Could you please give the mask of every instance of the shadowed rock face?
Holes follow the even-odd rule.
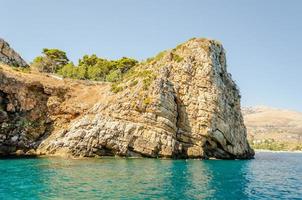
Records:
[[[240,108],[240,95],[235,83],[231,80],[231,75],[227,73],[225,55],[222,45],[215,41],[204,39],[193,39],[172,50],[167,51],[135,67],[118,86],[121,91],[114,94],[106,84],[97,85],[92,88],[84,85],[76,86],[84,90],[79,92],[70,84],[64,83],[64,94],[59,96],[55,93],[61,86],[51,90],[47,89],[46,103],[40,108],[47,113],[48,127],[36,142],[28,142],[34,143],[32,151],[38,154],[51,154],[69,156],[83,156],[88,157],[112,155],[178,158],[205,158],[234,159],[246,159],[254,157],[254,152],[250,147],[246,138],[246,132]],[[88,97],[82,98],[77,97],[85,91],[92,96],[100,95],[93,101]],[[7,110],[7,97],[12,93],[5,89],[6,107],[2,105]],[[89,100],[91,102],[82,109],[76,108]],[[0,87],[1,92],[8,86],[4,83]],[[22,98],[11,99],[10,101],[20,102]],[[30,96],[29,98],[40,102],[36,97]],[[46,78],[42,84],[48,82]],[[17,136],[21,131],[16,131]],[[49,105],[56,105],[55,108]],[[7,73],[2,74],[7,77]]]
[[[4,63],[5,64],[11,65],[15,67],[27,67],[28,65],[21,57],[20,55],[13,50],[7,42],[0,38],[0,62]]]

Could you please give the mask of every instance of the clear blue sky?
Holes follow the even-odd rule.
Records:
[[[302,111],[302,0],[236,0],[205,0],[160,0],[156,1],[142,0],[54,0],[50,1],[34,0],[0,0],[1,9],[0,14],[1,20],[0,37],[6,39],[28,62],[41,53],[41,48],[59,48],[65,50],[70,58],[76,62],[82,55],[95,53],[99,56],[110,58],[116,58],[127,56],[142,59],[153,56],[159,51],[170,48],[193,37],[205,37],[220,40],[227,51],[228,69],[241,89],[243,106],[265,105]]]

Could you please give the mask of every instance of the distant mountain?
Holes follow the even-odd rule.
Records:
[[[298,112],[284,109],[280,109],[262,106],[258,106],[254,107],[250,107],[242,108],[244,119],[245,124],[247,128],[248,133],[248,137],[251,142],[254,146],[264,143],[274,143],[281,144],[281,149],[290,150],[296,150],[302,147],[302,112]],[[260,147],[265,147],[263,146],[260,145]]]

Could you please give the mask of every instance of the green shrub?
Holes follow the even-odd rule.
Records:
[[[26,73],[30,73],[31,71],[29,67],[12,67],[12,69],[15,69],[13,70],[21,72]]]
[[[77,69],[72,62],[70,63],[69,63],[63,67],[63,68],[58,71],[58,74],[64,76],[62,77],[75,78],[77,73],[78,73],[77,70]]]
[[[43,55],[41,56],[36,57],[33,61],[31,66],[35,69],[39,71],[39,72],[56,73],[67,64],[68,64],[69,60],[67,57],[65,52],[58,49],[50,49],[44,48],[42,52]]]
[[[133,69],[129,70],[125,75],[124,73],[124,78],[127,79],[143,78],[151,77],[155,77],[155,74],[150,70],[138,70]]]
[[[161,51],[163,52],[159,52],[155,57],[147,58],[145,62],[146,63],[151,63],[153,61],[157,61],[162,59],[163,58],[167,51]]]
[[[286,150],[285,144],[274,141],[266,140],[264,140],[264,142],[254,144],[250,145],[255,149],[265,149],[275,151]]]
[[[106,81],[111,82],[116,82],[120,80],[121,80],[122,76],[122,72],[118,69],[119,70],[115,70],[109,71],[111,72],[107,75],[106,76]]]
[[[36,69],[41,72],[53,73],[57,73],[65,77],[76,79],[80,79],[84,80],[86,79],[98,81],[104,81],[115,82],[121,80],[126,73],[139,63],[137,60],[131,58],[123,57],[117,60],[109,60],[102,58],[98,57],[94,54],[90,56],[85,54],[79,61],[78,66],[75,66],[71,61],[70,64],[65,52],[57,49],[43,49],[43,55],[35,58],[32,63],[32,68]]]
[[[156,59],[153,57],[149,57],[151,58],[147,58],[145,62],[148,63],[150,63],[154,60]]]
[[[132,87],[138,84],[138,80],[135,80],[131,81],[131,82],[129,86]]]
[[[143,89],[148,89],[151,84],[154,79],[155,81],[156,75],[152,72],[154,71],[148,70],[140,70],[136,71],[134,70],[130,70],[125,76],[126,79],[134,79],[139,78],[143,79]],[[135,85],[137,84],[136,82]]]
[[[32,122],[29,120],[25,118],[22,118],[18,121],[17,121],[16,125],[20,127],[22,127],[26,128],[32,126]]]
[[[84,80],[88,79],[88,75],[87,66],[83,65],[80,66],[79,65],[75,71],[75,75],[74,75],[76,79]]]
[[[124,88],[120,86],[116,83],[115,83],[111,85],[111,91],[115,93],[117,93],[123,90]]]
[[[108,60],[100,58],[94,54],[90,56],[84,54],[83,58],[79,60],[79,66],[75,66],[71,63],[64,66],[58,73],[65,77],[73,78],[78,79],[87,79],[91,80],[100,81],[116,82],[122,80],[125,74],[133,68],[133,67],[139,62],[133,59],[124,57],[118,60]]]
[[[109,70],[105,69],[107,70],[103,69],[106,67],[99,65],[95,65],[93,66],[89,66],[85,69],[87,69],[87,73],[88,79],[98,81],[105,81],[106,75],[107,74]]]
[[[143,80],[143,89],[146,90],[148,89],[152,82],[153,81],[149,78],[147,78]]]
[[[298,145],[292,150],[298,151],[302,151],[302,145]]]
[[[171,54],[173,55],[172,59],[173,57],[173,60],[179,63],[180,62],[184,59],[183,58],[176,54]]]
[[[93,66],[97,64],[97,62],[101,59],[97,57],[96,54],[94,54],[90,56],[88,55],[84,55],[82,59],[79,59],[79,66],[84,65],[89,66]]]
[[[114,61],[113,68],[116,69],[120,70],[121,73],[125,73],[138,63],[138,61],[130,58],[124,57],[116,61]]]
[[[163,52],[159,52],[155,57],[155,60],[159,60],[163,58],[167,51],[161,51]]]
[[[150,105],[152,103],[152,99],[150,97],[146,97],[145,99],[144,97],[143,103],[146,105]]]

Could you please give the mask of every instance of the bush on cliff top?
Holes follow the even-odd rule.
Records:
[[[68,59],[65,52],[61,50],[57,49],[49,49],[45,48],[42,52],[43,55],[37,57],[33,60],[32,64],[32,68],[40,72],[52,73],[56,73],[64,77],[76,79],[87,80],[101,81],[116,82],[122,79],[125,73],[127,72],[139,62],[137,60],[125,57],[117,60],[109,60],[102,58],[98,57],[94,54],[90,56],[88,55],[84,55],[83,58],[79,59],[78,67]]]
[[[61,50],[57,49],[50,49],[44,48],[42,52],[43,55],[41,56],[36,57],[33,61],[31,66],[40,72],[55,73],[57,72],[70,61],[69,60],[67,57],[65,52]]]
[[[130,58],[124,57],[118,60],[109,60],[97,57],[95,54],[90,56],[86,55],[81,59],[80,58],[78,67],[71,63],[67,64],[57,72],[64,77],[72,78],[76,79],[89,80],[101,81],[116,82],[122,79],[125,73],[133,67],[139,62],[135,60]]]
[[[140,63],[136,60],[131,58],[123,57],[117,60],[109,60],[96,56],[95,54],[91,55],[85,55],[79,60],[79,64],[75,65],[73,62],[69,62],[65,52],[61,50],[57,49],[43,49],[43,55],[35,58],[32,63],[32,67],[40,72],[52,73],[56,73],[66,78],[85,80],[104,81],[109,82],[113,82],[116,84],[113,84],[111,90],[116,93],[122,91],[124,88],[118,85],[124,80],[134,79],[135,80],[131,82],[130,87],[137,85],[138,81],[136,78],[141,78],[143,82],[143,88],[148,89],[152,82],[155,78],[155,74],[150,70],[135,68],[133,67]],[[161,52],[154,58],[157,60],[162,58],[165,52]]]

